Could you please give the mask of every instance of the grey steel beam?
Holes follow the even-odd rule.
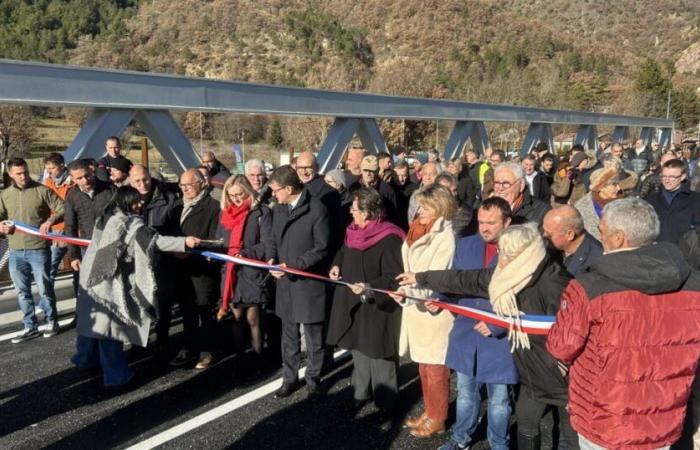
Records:
[[[467,121],[457,121],[444,148],[444,160],[448,161],[456,157],[460,157],[468,140],[471,141],[472,147],[479,155],[483,154],[484,148],[490,146],[488,135],[485,126],[483,122]]]
[[[186,77],[170,75],[111,70],[6,60],[0,58],[0,103],[50,106],[172,110],[342,117],[353,118],[386,118],[420,120],[438,120],[547,123],[609,125],[668,128],[674,125],[670,120],[574,111],[440,100],[328,91]]]
[[[105,141],[110,136],[120,136],[129,124],[135,115],[135,111],[130,109],[95,109],[91,113],[86,121],[68,148],[64,151],[64,160],[69,161],[85,158],[99,158],[105,154]]]
[[[336,118],[327,135],[325,140],[318,153],[317,158],[320,173],[326,173],[327,171],[336,169],[340,162],[347,146],[350,143],[355,132],[359,126],[359,119],[351,118]]]
[[[167,111],[152,110],[146,111],[137,111],[135,119],[150,139],[166,161],[171,169],[179,175],[185,170],[189,168],[195,167],[201,163],[199,156],[195,153],[190,141],[183,133],[171,114]]]
[[[356,129],[356,133],[363,145],[366,151],[372,154],[376,154],[388,151],[387,145],[375,119],[364,119],[359,121],[358,128]]]
[[[444,153],[444,161],[449,161],[452,159],[460,156],[466,143],[470,138],[474,132],[475,126],[475,122],[469,121],[465,122],[459,121],[455,123],[455,124],[445,146]]]
[[[629,128],[628,126],[616,126],[614,129],[612,137],[612,141],[618,143],[629,139],[630,135]]]
[[[472,137],[472,145],[479,155],[483,155],[485,149],[491,147],[491,145],[487,130],[483,122],[476,122],[476,133]]]
[[[643,127],[640,133],[640,137],[644,142],[645,146],[650,146],[654,139],[655,132],[655,128],[651,127]]]
[[[388,152],[387,146],[376,121],[371,119],[336,118],[317,156],[317,160],[319,167],[319,172],[324,173],[337,167],[341,160],[348,146],[356,132],[365,149],[369,154],[376,154],[382,152]]]
[[[578,130],[575,139],[574,143],[579,144],[590,150],[596,151],[598,143],[597,142],[597,127],[594,125],[581,125]]]
[[[527,155],[538,143],[543,142],[547,143],[549,150],[553,151],[554,147],[553,134],[552,135],[551,125],[547,123],[531,123],[528,130],[526,137],[523,142],[520,154],[523,156]]]

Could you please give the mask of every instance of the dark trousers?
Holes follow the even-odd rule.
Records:
[[[155,326],[156,336],[156,346],[159,351],[167,352],[169,348],[169,337],[172,318],[172,305],[170,299],[167,297],[158,297],[158,321]]]
[[[372,394],[374,394],[374,402],[377,407],[381,409],[393,409],[398,393],[397,371],[398,365],[398,358],[387,359],[377,358],[371,358],[358,351],[352,350],[353,363],[352,382],[354,393],[354,399],[361,400],[369,399]]]
[[[216,322],[213,309],[210,305],[196,305],[192,299],[181,301],[180,305],[182,316],[185,342],[183,347],[186,349],[201,352],[212,352],[214,349]]]
[[[301,353],[300,344],[300,334],[299,323],[289,321],[283,318],[282,323],[281,350],[282,348],[283,380],[285,384],[294,384],[298,379],[298,372],[300,364],[300,357]],[[324,353],[323,346],[323,322],[310,324],[303,324],[307,356],[307,365],[305,379],[308,386],[314,386],[319,383],[323,360]]]
[[[521,385],[518,399],[516,405],[516,416],[518,427],[518,435],[526,436],[530,438],[538,437],[540,433],[540,421],[547,408],[551,406],[556,407],[559,415],[559,422],[560,432],[563,436],[563,440],[566,445],[567,450],[575,450],[579,449],[578,440],[578,435],[571,426],[568,412],[565,406],[553,405],[548,404],[535,399],[534,394],[527,385]]]

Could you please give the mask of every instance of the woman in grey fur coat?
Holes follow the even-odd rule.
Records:
[[[141,207],[139,194],[136,189],[126,186],[118,188],[101,217],[97,220],[90,244],[82,261],[76,309],[77,321],[77,351],[71,360],[77,367],[88,368],[102,366],[105,386],[114,386],[126,383],[133,377],[133,372],[128,366],[123,348],[124,343],[146,347],[151,322],[157,320],[156,285],[153,270],[154,255],[156,250],[182,252],[199,244],[199,239],[192,237],[164,237],[146,225],[138,214]]]

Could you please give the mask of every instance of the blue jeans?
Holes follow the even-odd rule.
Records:
[[[579,434],[578,436],[579,440],[579,445],[581,450],[606,450],[605,448],[598,445],[586,439],[586,438]],[[666,447],[661,447],[655,450],[668,450],[671,446],[664,446]]]
[[[117,386],[127,382],[133,377],[134,372],[128,365],[122,342],[109,339],[99,339],[78,335],[76,342],[76,354],[71,358],[71,362],[75,365],[81,368],[95,368],[99,365],[102,368],[105,386]]]
[[[10,250],[9,270],[11,278],[17,292],[19,307],[23,314],[22,321],[25,329],[37,329],[37,323],[34,300],[31,289],[32,278],[36,283],[39,293],[39,306],[45,313],[47,322],[55,321],[57,317],[56,312],[56,299],[53,286],[49,278],[51,257],[49,248],[33,250]]]
[[[61,263],[69,248],[66,246],[61,247],[53,244],[50,248],[51,250],[51,259],[49,276],[52,286],[54,285],[58,270]]]
[[[469,443],[472,435],[475,431],[478,424],[481,400],[480,390],[483,384],[477,382],[474,376],[457,372],[457,400],[456,421],[453,427],[452,440],[463,446]],[[507,384],[486,384],[488,399],[487,415],[488,421],[487,437],[492,450],[509,450],[509,438],[508,429],[512,409]]]

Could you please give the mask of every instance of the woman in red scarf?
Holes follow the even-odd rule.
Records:
[[[336,287],[331,311],[327,342],[352,351],[354,365],[352,383],[354,391],[355,406],[359,411],[373,396],[376,407],[388,415],[393,411],[398,389],[397,379],[398,351],[401,311],[397,304],[384,294],[374,294],[364,291],[368,285],[372,287],[393,290],[397,287],[395,277],[402,271],[401,246],[405,235],[401,229],[385,220],[382,197],[374,188],[361,187],[352,193],[352,205],[350,209],[353,221],[347,228],[344,245],[337,254],[329,275],[333,279],[341,278],[354,284],[352,289]]]
[[[225,182],[221,200],[221,215],[218,235],[228,247],[227,254],[265,261],[272,257],[272,217],[269,209],[257,201],[257,195],[244,175],[233,175]],[[258,373],[263,343],[263,338],[260,325],[260,310],[269,298],[268,272],[229,263],[222,266],[222,298],[217,318],[222,319],[231,308],[233,315],[234,345],[240,358],[245,354],[245,325],[242,320],[244,314],[250,327],[254,361],[246,365]]]

